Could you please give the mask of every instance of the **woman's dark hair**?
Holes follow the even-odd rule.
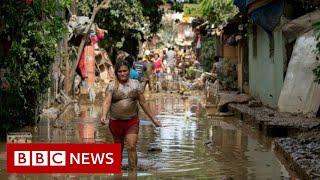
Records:
[[[132,68],[133,64],[135,60],[136,59],[132,56],[130,55],[126,57],[125,60],[126,61],[129,63],[129,69]]]
[[[121,66],[127,66],[129,70],[130,68],[130,63],[128,61],[124,60],[120,60],[116,62],[115,67],[115,72],[116,74],[115,74],[118,79],[117,75],[117,73]]]

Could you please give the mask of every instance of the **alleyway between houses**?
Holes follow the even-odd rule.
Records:
[[[149,120],[148,121],[142,113],[141,117],[138,147],[138,177],[141,178],[153,177],[157,179],[164,178],[190,178],[195,179],[211,177],[215,177],[218,179],[227,179],[232,177],[236,179],[285,179],[291,176],[273,151],[272,148],[271,140],[261,134],[254,128],[247,125],[234,117],[215,117],[207,116],[208,113],[205,107],[206,103],[206,99],[202,92],[194,91],[192,96],[186,97],[173,93],[159,94],[151,94],[147,91],[146,96],[154,112],[156,112],[164,127],[160,128],[155,128]],[[30,129],[33,135],[33,143],[112,143],[112,137],[109,129],[101,125],[98,119],[101,112],[101,102],[98,101],[103,98],[98,97],[96,104],[90,104],[85,100],[68,108],[67,112],[62,115],[58,123],[47,119],[42,119],[36,127]],[[100,178],[112,178],[112,175],[99,174],[93,175],[86,174],[78,175],[74,174],[66,175],[61,174],[41,175],[28,175],[6,174],[5,164],[6,160],[1,160],[1,172],[0,179],[63,179],[67,178],[76,179],[81,179],[81,177]],[[1,153],[5,152],[5,144],[1,144]],[[123,170],[127,164],[126,160],[127,155],[125,154]],[[122,176],[127,177],[126,172]],[[208,109],[209,112],[215,109]]]

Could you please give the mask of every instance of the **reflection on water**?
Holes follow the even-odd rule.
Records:
[[[140,116],[141,120],[138,146],[139,168],[138,177],[177,178],[183,177],[192,179],[197,178],[213,177],[218,178],[226,178],[231,177],[235,179],[279,179],[290,176],[286,170],[276,157],[272,150],[270,141],[260,134],[254,132],[251,128],[234,118],[206,118],[204,107],[205,101],[201,95],[196,94],[192,97],[186,98],[181,98],[181,96],[172,94],[159,94],[155,95],[147,95],[151,107],[165,127],[159,128],[154,128],[152,124],[141,111]],[[33,142],[61,142],[84,143],[112,143],[112,137],[107,127],[101,125],[98,119],[101,112],[101,104],[92,105],[83,103],[70,106],[68,112],[63,115],[60,120],[56,122],[49,120],[42,120],[35,129],[33,133]],[[49,175],[7,175],[2,165],[0,179],[56,179],[67,178],[76,179],[88,177],[92,178],[93,175],[59,175],[55,174]],[[97,174],[96,176],[108,179],[113,177],[108,175]],[[5,143],[0,146],[1,154],[5,153]],[[1,165],[5,164],[5,156],[1,155],[1,160]],[[127,165],[127,153],[122,164]],[[151,148],[157,148],[163,151],[150,151]],[[124,169],[123,177],[129,176]]]

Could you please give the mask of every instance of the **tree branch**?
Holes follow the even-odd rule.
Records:
[[[109,7],[110,1],[111,0],[104,0],[97,6],[95,6],[91,17],[90,19],[90,23],[89,24],[86,28],[84,32],[86,32],[83,34],[85,34],[82,38],[80,45],[78,49],[77,57],[76,61],[73,62],[72,69],[70,77],[71,80],[73,80],[75,75],[76,69],[80,59],[81,55],[82,52],[86,41],[87,36],[92,25],[95,19],[96,14],[97,14],[100,9],[107,9]]]

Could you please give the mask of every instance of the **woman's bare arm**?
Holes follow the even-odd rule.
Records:
[[[161,65],[163,72],[165,71],[165,67],[162,61],[161,60]]]
[[[107,92],[106,95],[106,96],[103,103],[102,109],[102,113],[101,120],[100,118],[101,123],[106,124],[107,120],[106,121],[106,116],[109,111],[111,104],[112,97],[112,93],[111,92]]]

